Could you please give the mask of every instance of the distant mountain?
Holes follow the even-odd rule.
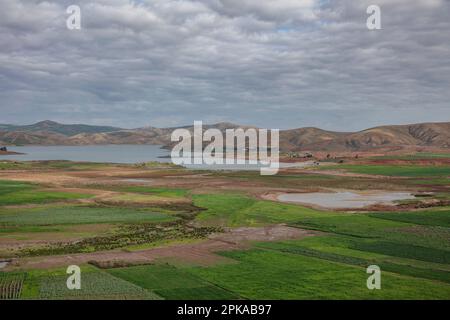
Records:
[[[52,121],[46,120],[30,125],[14,126],[16,125],[0,125],[0,130],[12,131],[29,132],[33,133],[40,132],[49,132],[62,134],[67,136],[71,136],[76,135],[82,133],[101,133],[118,131],[123,129],[117,127],[103,126],[96,126],[80,124],[62,124]]]
[[[425,146],[446,148],[450,148],[450,123],[424,123],[420,124],[395,126],[382,126],[347,135],[330,142],[324,146],[327,149],[339,149],[366,150],[377,147],[412,146]]]
[[[0,145],[65,145],[67,140],[67,136],[55,133],[47,132],[36,132],[10,131],[0,131]]]
[[[333,132],[311,127],[307,128],[301,128],[297,129],[285,130],[280,132],[280,148],[283,150],[288,150],[293,151],[301,149],[306,150],[304,149],[312,150],[316,149],[316,145],[325,145],[349,134],[350,133]]]
[[[450,122],[442,123],[426,123],[407,125],[382,126],[357,132],[338,132],[328,131],[317,128],[303,128],[280,131],[280,147],[282,151],[299,151],[303,150],[318,151],[362,151],[386,148],[429,147],[450,148]],[[153,144],[169,146],[173,144],[170,140],[171,134],[176,128],[162,128],[148,127],[129,130],[107,126],[71,125],[60,124],[52,121],[44,121],[32,125],[22,126],[0,125],[0,145],[91,145],[114,144]],[[230,123],[220,123],[211,125],[204,125],[203,129],[216,128],[223,132],[227,129],[251,128]],[[193,126],[184,126],[183,128],[193,131]]]

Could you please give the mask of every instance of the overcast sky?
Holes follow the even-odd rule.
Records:
[[[160,127],[191,124],[195,120],[210,122],[227,121],[270,128],[289,128],[311,126],[343,131],[356,130],[383,124],[399,124],[432,121],[450,121],[450,0],[244,0],[72,0],[66,1],[0,0],[0,123],[25,124],[47,119],[68,123],[104,124],[125,127],[155,126]],[[366,28],[367,8],[371,4],[380,5],[382,14],[382,30],[370,31]],[[82,30],[68,30],[66,26],[66,8],[71,4],[80,5]]]

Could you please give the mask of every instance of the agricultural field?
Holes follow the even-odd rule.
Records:
[[[57,201],[81,199],[90,197],[86,194],[63,192],[53,191],[42,188],[26,183],[19,183],[11,181],[0,181],[0,206],[40,203],[57,202]]]
[[[240,297],[233,292],[221,288],[194,275],[188,271],[177,267],[166,264],[157,265],[143,266],[115,269],[108,270],[112,275],[128,281],[153,292],[166,299],[180,299],[203,300],[226,299],[237,299]]]
[[[0,299],[185,299],[189,300],[288,299],[450,299],[450,167],[445,164],[449,156],[441,154],[379,157],[302,169],[295,168],[283,169],[277,176],[260,176],[257,172],[189,170],[165,164],[131,165],[75,163],[62,161],[2,163],[0,174]],[[287,193],[337,192],[342,190],[357,192],[405,192],[414,195],[413,199],[367,206],[361,209],[327,208],[314,205],[281,202],[276,195]],[[82,267],[82,289],[73,291],[66,289],[66,267],[76,264]],[[368,290],[366,267],[377,264],[382,271],[382,290]]]
[[[445,177],[450,175],[450,166],[427,166],[389,165],[362,165],[356,164],[354,165],[342,165],[338,166],[338,170],[339,169],[355,173],[375,175],[393,176],[404,177]],[[323,169],[327,169],[325,166]]]
[[[152,221],[162,222],[176,219],[167,214],[152,211],[148,209],[136,208],[138,209],[126,208],[90,207],[86,206],[56,206],[52,207],[41,208],[4,210],[0,217],[0,224],[7,226],[46,226],[57,225],[80,224],[117,223],[125,222],[129,223],[138,222],[154,222]]]

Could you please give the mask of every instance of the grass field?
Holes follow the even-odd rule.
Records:
[[[159,296],[131,283],[112,276],[105,272],[100,271],[98,272],[83,273],[81,290],[68,290],[66,285],[67,275],[42,277],[40,280],[39,297],[41,299],[109,299],[134,299],[157,300],[161,299]]]
[[[25,280],[25,273],[14,272],[16,273],[0,273],[0,300],[11,300],[20,298],[24,280]]]
[[[450,158],[450,154],[442,153],[421,152],[419,153],[402,156],[397,155],[391,156],[393,155],[384,156],[372,157],[375,159],[384,159],[403,160],[416,160],[437,159],[446,159]]]
[[[443,283],[439,283],[427,280],[385,273],[383,277],[383,289],[378,291],[369,291],[366,287],[367,275],[364,268],[296,254],[254,249],[247,251],[222,253],[227,257],[237,260],[239,264],[226,265],[209,268],[192,268],[190,272],[228,290],[236,292],[248,299],[412,299],[416,298],[431,299],[448,298],[450,293],[450,285]]]
[[[44,189],[39,189],[38,187],[31,184],[9,181],[0,181],[0,205],[14,205],[38,203],[44,203],[58,201],[86,198],[90,198],[90,195],[66,192],[48,191]]]
[[[150,209],[128,208],[86,207],[88,206],[58,206],[54,207],[25,209],[16,209],[0,210],[0,225],[9,226],[44,226],[70,224],[87,224],[110,223],[165,222],[174,220],[174,217],[163,213],[154,212]]]
[[[207,195],[194,195],[193,201],[196,206],[207,209],[201,212],[197,217],[197,221],[210,225],[220,225],[233,227],[240,226],[254,226],[278,223],[293,223],[298,221],[302,218],[308,217],[323,216],[327,217],[332,214],[316,210],[293,205],[257,200],[246,196],[234,194],[211,194]]]
[[[115,277],[108,273],[91,266],[81,266],[81,290],[68,290],[66,284],[68,275],[66,274],[64,269],[38,270],[32,270],[20,274],[25,279],[19,297],[22,299],[29,299],[58,300],[62,299],[66,300],[83,299],[118,299],[116,300],[131,299],[160,300],[162,298],[155,294],[131,283]]]
[[[369,216],[382,219],[412,223],[419,225],[437,226],[439,227],[450,228],[450,208],[438,208],[438,209],[410,212],[402,212],[388,213],[390,212],[382,213],[374,213]]]
[[[411,177],[444,177],[450,175],[450,166],[421,166],[389,165],[347,165],[342,165],[330,167],[326,167],[320,168],[324,170],[331,169],[341,169],[346,170],[350,172],[363,174],[380,175],[390,176]]]
[[[143,266],[109,270],[110,273],[115,276],[131,282],[144,288],[150,290],[167,299],[187,299],[194,300],[235,299],[240,298],[235,293],[225,290],[197,277],[186,271],[169,265],[153,265],[149,266]]]

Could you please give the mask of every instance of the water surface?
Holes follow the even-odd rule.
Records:
[[[343,192],[329,193],[320,192],[314,193],[291,193],[279,195],[278,200],[285,202],[290,202],[314,205],[326,208],[364,208],[364,207],[376,204],[392,204],[396,201],[400,200],[415,199],[414,195],[406,192],[385,192],[377,191],[361,193],[346,191]]]
[[[120,163],[129,164],[155,161],[162,162],[171,162],[170,158],[167,158],[169,151],[155,145],[100,145],[96,146],[32,146],[8,147],[8,151],[23,153],[18,155],[0,155],[0,160],[34,161],[55,160],[63,160],[89,162],[116,163]]]

